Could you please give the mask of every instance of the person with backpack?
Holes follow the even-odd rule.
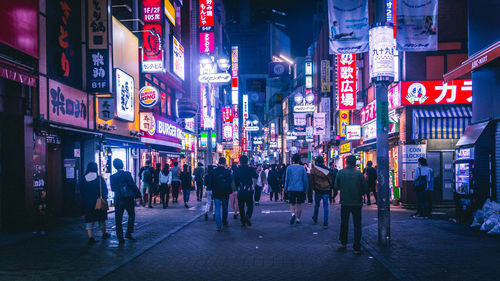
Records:
[[[135,198],[141,198],[141,193],[133,180],[131,173],[123,170],[124,166],[122,161],[117,158],[113,160],[113,165],[117,172],[110,177],[110,182],[111,188],[114,193],[115,209],[115,220],[116,234],[120,244],[123,244],[125,241],[123,237],[123,228],[122,224],[124,211],[127,211],[128,217],[126,236],[124,237],[132,241],[137,240],[131,235],[134,231],[135,213]]]
[[[181,178],[180,180],[181,171],[179,167],[178,166],[179,163],[177,161],[173,161],[173,166],[170,170],[171,175],[172,197],[172,203],[177,203],[178,201],[178,197],[181,184]]]
[[[212,172],[211,176],[212,196],[214,201],[215,207],[215,219],[217,227],[217,231],[221,232],[222,226],[227,226],[228,224],[227,217],[228,219],[228,206],[229,196],[232,192],[232,178],[230,170],[226,169],[225,165],[227,160],[223,157],[221,157],[218,162],[219,164],[216,169]],[[222,218],[221,215],[221,206],[222,208]]]
[[[141,181],[142,179],[142,204],[144,208],[145,206],[147,201],[149,202],[148,206],[149,208],[153,208],[152,204],[153,182],[154,169],[151,165],[151,161],[150,160],[146,160],[146,165],[141,168],[139,172],[139,177]]]
[[[240,159],[240,166],[235,170],[234,177],[234,181],[238,192],[237,196],[238,200],[240,215],[240,220],[243,227],[252,225],[251,220],[252,215],[253,211],[253,204],[254,186],[253,182],[257,180],[258,176],[255,169],[248,165],[248,157],[245,155],[241,155],[239,161]]]
[[[315,161],[315,165],[311,170],[309,177],[309,185],[312,190],[314,190],[314,197],[315,201],[314,212],[312,219],[314,223],[318,223],[318,214],[321,201],[323,201],[324,217],[323,224],[323,228],[326,229],[328,228],[329,199],[330,195],[330,190],[332,185],[331,178],[331,172],[324,164],[324,159],[322,156],[318,156]]]
[[[204,175],[205,174],[204,170],[202,162],[198,163],[198,167],[194,169],[194,174],[196,186],[197,201],[201,203],[203,195]]]
[[[353,243],[354,254],[361,254],[361,235],[362,231],[361,226],[361,212],[363,204],[363,196],[366,192],[368,188],[367,183],[362,173],[356,169],[356,158],[353,154],[346,157],[346,165],[347,167],[339,171],[336,177],[335,188],[340,191],[341,217],[340,235],[339,238],[341,245],[340,250],[345,250],[347,245],[349,221],[350,216],[352,213],[354,228],[354,245]]]
[[[376,169],[372,167],[373,165],[372,161],[368,161],[367,163],[367,167],[364,172],[365,180],[366,180],[368,184],[367,199],[367,205],[371,205],[371,192],[373,192],[375,200],[375,205],[377,201],[376,183],[377,185],[377,173]]]
[[[270,201],[273,201],[273,195],[276,202],[279,200],[278,195],[281,191],[280,186],[280,179],[279,174],[277,168],[277,164],[276,166],[275,164],[271,166],[271,169],[268,174],[268,184],[270,188]]]
[[[290,204],[290,210],[292,215],[290,219],[290,224],[301,224],[301,217],[302,209],[301,204],[305,203],[306,195],[309,189],[308,179],[308,175],[304,166],[300,164],[300,155],[294,154],[292,157],[293,164],[287,167],[285,178],[285,185],[284,190],[288,193],[288,197]]]
[[[417,195],[417,213],[411,217],[418,219],[426,219],[431,218],[432,214],[432,198],[433,186],[434,178],[432,169],[428,167],[426,158],[420,157],[418,160],[418,167],[415,172],[414,179],[414,189]]]

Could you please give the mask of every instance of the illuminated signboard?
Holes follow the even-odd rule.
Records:
[[[199,3],[199,26],[202,27],[210,27],[214,26],[214,0],[200,0]]]
[[[175,37],[172,37],[173,41],[173,71],[177,76],[183,80],[184,80],[185,75],[184,70],[184,48],[180,43]]]
[[[152,86],[145,86],[140,89],[139,94],[139,102],[142,107],[148,108],[152,108],[156,106],[160,98],[160,93],[157,88],[156,88]]]
[[[447,104],[463,104],[472,103],[472,80],[454,80],[446,83],[440,79],[436,81],[417,81],[401,82],[400,90],[401,98],[401,105],[424,105]]]
[[[222,118],[223,122],[233,122],[233,110],[231,106],[224,106],[226,107],[222,108]]]
[[[349,115],[349,111],[347,110],[340,110],[339,114],[340,118],[339,117],[340,129],[340,136],[341,138],[345,138],[346,136],[346,126],[349,125],[350,120]]]
[[[340,147],[340,153],[347,153],[351,152],[351,143],[349,142],[347,143],[341,144]]]
[[[230,81],[231,81],[231,75],[227,73],[215,73],[213,74],[201,74],[198,78],[199,82],[202,83],[213,83],[211,84],[220,83],[226,83]]]
[[[135,117],[135,104],[134,99],[135,95],[134,90],[134,80],[132,76],[119,69],[115,69],[115,76],[114,83],[116,98],[116,110],[117,118],[121,119],[126,121],[133,122]]]
[[[361,138],[361,126],[359,125],[349,125],[347,126],[346,127],[346,140],[360,140]]]
[[[213,32],[202,32],[204,33],[200,33],[200,53],[214,53],[215,47],[214,48],[215,43],[215,39],[214,34]]]
[[[338,75],[339,109],[344,110],[356,110],[356,87],[355,83],[356,79],[356,58],[354,54],[342,54],[338,56],[338,70],[337,68]]]

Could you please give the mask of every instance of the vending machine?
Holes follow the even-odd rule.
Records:
[[[457,206],[457,216],[461,217],[465,217],[469,216],[472,211],[472,200],[474,192],[474,171],[473,173],[474,165],[474,147],[470,147],[468,148],[462,148],[456,149],[455,160],[455,190]]]

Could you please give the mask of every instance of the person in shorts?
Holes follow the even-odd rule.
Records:
[[[301,204],[305,203],[306,194],[309,188],[308,181],[308,176],[306,171],[304,167],[300,163],[300,156],[296,153],[292,158],[293,165],[288,166],[286,172],[284,189],[288,194],[290,204],[290,208],[292,215],[290,220],[290,224],[300,224],[302,209]]]

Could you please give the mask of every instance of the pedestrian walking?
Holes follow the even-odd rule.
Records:
[[[335,199],[338,193],[338,192],[334,187],[335,181],[338,171],[338,170],[335,163],[333,162],[334,161],[330,162],[330,168],[331,174],[330,172],[332,185],[331,187],[330,198],[330,204],[331,204],[335,203]]]
[[[265,171],[263,169],[262,163],[257,166],[257,176],[258,174],[257,180],[255,186],[255,195],[254,193],[255,206],[259,206],[260,203],[259,203],[264,186],[267,184],[267,180]]]
[[[290,224],[300,224],[302,209],[301,204],[305,203],[306,194],[309,188],[308,183],[308,176],[306,170],[303,165],[300,165],[300,157],[298,154],[294,154],[292,157],[293,164],[287,167],[285,178],[285,185],[284,190],[288,193],[288,197],[290,204],[290,208],[292,215],[290,220]]]
[[[142,182],[142,204],[144,208],[146,204],[146,202],[148,202],[148,207],[153,209],[152,204],[153,178],[154,170],[151,166],[151,162],[150,160],[146,160],[146,165],[141,168],[139,172],[139,177]]]
[[[280,179],[279,174],[277,169],[277,165],[272,165],[267,178],[268,184],[270,188],[270,201],[273,201],[273,195],[276,202],[279,200],[278,195],[280,192]]]
[[[238,218],[239,209],[237,195],[238,194],[236,186],[234,182],[234,175],[237,168],[236,164],[233,164],[231,168],[231,172],[233,179],[232,185],[233,189],[233,192],[230,194],[229,199],[229,204],[233,210],[234,211],[233,218],[236,219]]]
[[[184,163],[183,168],[183,170],[180,177],[183,194],[183,199],[185,208],[189,208],[188,204],[192,187],[192,177],[190,169],[188,165]]]
[[[169,175],[169,168],[167,164],[165,164],[159,174],[159,182],[160,186],[159,190],[160,194],[160,200],[164,210],[168,207],[170,190]]]
[[[279,186],[280,190],[279,191],[280,201],[284,201],[284,196],[283,192],[284,188],[284,178],[285,170],[286,168],[284,164],[280,164],[282,165],[279,165],[278,174],[279,178]]]
[[[178,162],[174,160],[173,165],[173,166],[170,170],[171,176],[172,196],[172,203],[177,203],[178,201],[178,197],[181,184],[181,178],[180,180],[181,171],[179,167],[178,166]]]
[[[215,207],[215,218],[217,229],[217,231],[221,231],[222,226],[228,226],[227,216],[228,218],[228,206],[229,196],[232,192],[232,182],[233,182],[230,170],[226,169],[225,165],[227,160],[222,156],[219,160],[217,168],[212,171],[211,175],[210,180],[212,188],[212,196],[214,201]],[[220,215],[222,210],[222,216]]]
[[[417,195],[417,213],[412,217],[417,218],[431,218],[432,214],[432,198],[433,186],[434,178],[432,169],[428,167],[427,163],[427,159],[420,157],[418,160],[418,166],[414,176],[414,189]]]
[[[204,170],[202,162],[198,163],[198,167],[194,169],[194,174],[196,186],[196,190],[197,200],[199,202],[201,202],[203,197],[203,188],[204,184],[203,182],[205,173]]]
[[[141,194],[138,188],[134,182],[131,173],[123,170],[124,166],[122,161],[117,158],[113,160],[113,165],[117,172],[110,177],[111,188],[114,193],[115,207],[115,220],[116,234],[120,244],[124,243],[122,222],[124,211],[127,211],[128,216],[126,238],[135,242],[135,237],[133,237],[135,217],[135,198],[140,198]]]
[[[206,222],[208,220],[208,216],[209,212],[213,209],[212,187],[210,180],[211,175],[214,169],[214,165],[209,165],[207,168],[207,172],[205,176],[204,183],[205,181],[206,190],[207,202],[205,208],[205,213],[204,217]]]
[[[157,196],[159,196],[160,189],[159,176],[160,173],[162,168],[161,167],[161,163],[157,163],[156,166],[155,170],[154,168],[153,181],[153,185],[152,196],[151,194],[154,206],[156,203]]]
[[[314,214],[312,219],[316,224],[318,221],[318,214],[321,201],[323,201],[323,208],[324,212],[323,223],[323,228],[326,229],[328,228],[329,201],[331,186],[332,186],[331,177],[331,172],[324,164],[324,159],[322,156],[318,156],[315,160],[315,165],[311,170],[309,177],[309,185],[312,190],[314,190],[314,200],[315,198]]]
[[[89,240],[88,241],[89,244],[95,243],[96,241],[93,235],[93,230],[98,226],[102,233],[102,239],[106,239],[111,236],[106,231],[106,226],[105,222],[107,219],[107,205],[103,208],[96,209],[97,200],[100,198],[107,200],[108,192],[106,183],[102,177],[98,175],[98,165],[94,162],[90,162],[87,166],[83,181],[83,185],[81,191],[82,194],[86,228]]]
[[[354,241],[353,248],[355,254],[360,254],[361,233],[361,210],[363,203],[363,194],[365,194],[367,189],[367,183],[362,173],[356,169],[356,157],[352,155],[346,157],[346,167],[338,172],[335,183],[335,189],[340,190],[341,218],[341,223],[340,236],[339,238],[341,245],[340,249],[345,250],[347,244],[349,220],[351,213],[353,217],[354,231]]]
[[[237,188],[238,192],[237,196],[238,200],[240,215],[240,220],[243,227],[252,225],[251,220],[252,215],[253,211],[253,204],[254,186],[253,181],[257,179],[258,177],[255,169],[248,166],[248,158],[245,154],[240,157],[240,166],[236,169],[234,177],[235,184]]]
[[[372,167],[373,165],[372,161],[368,161],[367,163],[367,167],[364,172],[365,180],[366,180],[368,185],[367,195],[367,205],[371,205],[371,193],[373,192],[375,200],[375,205],[377,202],[377,194],[376,190],[377,178],[377,173],[376,169]]]

